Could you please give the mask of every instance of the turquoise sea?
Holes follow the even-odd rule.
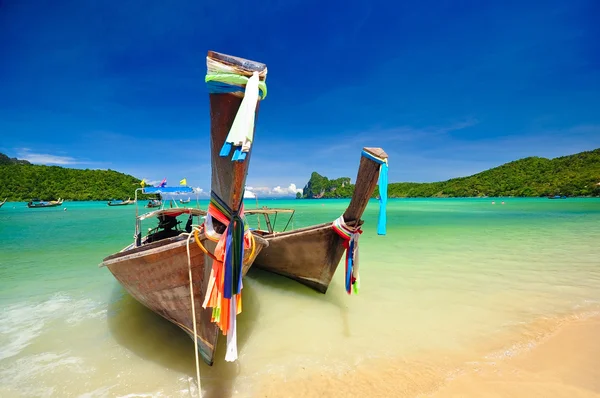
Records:
[[[567,319],[598,315],[600,308],[600,199],[564,199],[479,198],[475,199],[399,199],[389,200],[387,236],[376,235],[378,201],[372,201],[367,208],[360,244],[361,289],[358,295],[347,296],[343,286],[343,263],[325,296],[285,278],[252,268],[244,281],[243,308],[238,327],[239,361],[226,364],[222,339],[214,367],[201,366],[203,396],[222,397],[260,396],[260,388],[274,379],[298,378],[347,372],[367,361],[391,361],[401,358],[409,364],[440,353],[480,353],[482,347],[498,348],[495,355],[514,355]],[[0,397],[115,397],[120,396],[185,397],[196,393],[193,344],[187,335],[128,296],[106,268],[97,267],[103,258],[133,241],[135,206],[108,207],[105,202],[65,202],[61,208],[30,209],[23,203],[8,203],[0,209]],[[346,208],[348,200],[261,200],[260,206],[295,208],[294,228],[335,220]],[[247,200],[246,209],[256,206],[254,200]]]

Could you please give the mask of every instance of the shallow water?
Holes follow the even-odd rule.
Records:
[[[201,366],[202,387],[206,396],[253,396],[272,379],[291,379],[310,373],[341,374],[370,361],[416,361],[438,353],[463,355],[494,348],[497,355],[513,355],[569,316],[596,314],[600,306],[600,199],[494,199],[478,199],[399,199],[388,202],[388,235],[376,236],[377,201],[369,203],[360,240],[361,287],[359,295],[347,296],[343,286],[343,263],[325,296],[288,279],[252,268],[244,281],[243,312],[238,318],[239,360],[233,364],[223,361],[225,341],[221,339],[214,367]],[[0,396],[188,396],[196,390],[193,343],[185,333],[137,303],[123,290],[106,268],[97,268],[103,258],[132,242],[135,206],[109,207],[104,203],[68,202],[62,208],[28,209],[24,203],[6,203],[0,210],[0,299],[2,318],[0,325]],[[347,200],[261,200],[260,205],[296,208],[294,227],[335,220],[345,209]]]

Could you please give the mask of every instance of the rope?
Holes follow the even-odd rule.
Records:
[[[251,247],[251,255],[255,254],[255,244],[251,231],[245,231],[243,220],[243,202],[238,210],[234,211],[220,198],[212,191],[205,224],[205,233],[216,235],[212,226],[213,217],[227,227],[220,236],[214,254],[214,259],[207,290],[203,304],[203,308],[212,307],[211,321],[217,324],[224,335],[227,335],[226,361],[235,361],[237,357],[237,346],[236,317],[242,310],[242,302],[241,295],[244,251],[246,246]]]
[[[353,289],[355,294],[357,294],[360,286],[359,271],[359,262],[358,241],[359,237],[362,232],[360,226],[353,228],[346,224],[342,215],[333,222],[332,228],[343,240],[343,244],[346,249],[345,270],[345,288],[347,293],[351,295]]]
[[[191,241],[192,234],[189,234],[186,241],[186,245],[188,265],[189,281],[191,302],[193,325],[194,341],[195,355],[196,373],[198,388],[199,397],[202,397],[202,392],[200,375],[199,360],[198,353],[197,330],[196,320],[195,303],[193,289],[192,275],[191,266],[191,259],[189,245],[190,239]],[[195,229],[195,237],[196,235],[197,229]]]
[[[196,243],[202,251],[212,259],[212,260],[217,261],[218,261],[216,257],[206,249],[204,245],[201,242],[198,236],[198,229],[195,229],[194,232],[194,238]]]
[[[211,253],[206,248],[199,239],[198,234],[199,229],[195,229],[197,230],[194,230],[194,237],[195,241],[201,250],[213,260],[218,262],[218,259]],[[246,235],[250,237],[250,245],[251,253],[249,257],[249,258],[253,258],[256,251],[256,241],[253,234],[249,233]]]
[[[210,93],[226,93],[242,97],[242,101],[239,107],[227,137],[220,152],[220,157],[228,157],[233,148],[232,161],[244,161],[251,148],[253,137],[257,102],[266,98],[267,90],[265,81],[267,70],[257,71],[252,72],[250,77],[243,75],[241,71],[232,66],[207,57],[207,73],[205,80]]]
[[[375,156],[363,150],[361,155],[381,165],[379,179],[378,183],[379,187],[379,202],[380,206],[379,210],[378,223],[377,231],[378,235],[386,235],[386,221],[387,223],[386,214],[387,197],[388,183],[388,158],[383,159]]]

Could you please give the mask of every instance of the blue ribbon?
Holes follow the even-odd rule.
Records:
[[[206,83],[208,88],[209,93],[227,93],[244,92],[244,87],[229,84],[221,82],[215,81],[210,81]],[[262,89],[259,88],[259,95],[261,99],[263,95]]]
[[[354,241],[351,239],[349,246],[348,260],[347,262],[346,283],[346,291],[351,294],[352,280],[353,258],[354,248]]]
[[[233,279],[232,252],[231,247],[233,243],[233,225],[230,224],[227,233],[226,242],[225,257],[224,261],[225,269],[224,281],[223,294],[225,298],[229,299],[232,297],[233,285]]]
[[[378,224],[377,231],[378,235],[386,235],[386,225],[387,221],[386,210],[387,201],[388,179],[388,166],[387,162],[382,160],[363,150],[361,155],[381,165],[378,183],[379,187],[379,202],[380,206],[378,220]]]

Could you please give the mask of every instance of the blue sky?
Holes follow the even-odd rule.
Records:
[[[185,177],[191,185],[210,191],[208,94],[204,83],[206,51],[213,50],[264,62],[268,67],[268,97],[261,105],[247,184],[262,195],[286,193],[291,183],[301,189],[313,170],[330,177],[350,176],[354,180],[362,146],[381,146],[390,155],[390,181],[434,181],[471,174],[526,156],[555,157],[600,147],[600,23],[600,3],[593,1],[413,1],[409,2],[345,1],[273,1],[228,3],[191,1],[6,1],[0,2],[0,152],[39,163],[81,168],[110,168],[154,181],[167,177],[170,186]]]

